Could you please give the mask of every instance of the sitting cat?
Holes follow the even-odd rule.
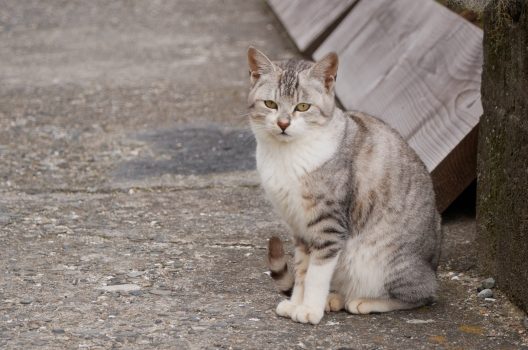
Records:
[[[251,85],[249,95],[250,124],[257,141],[256,159],[262,185],[268,198],[290,229],[295,247],[294,276],[289,272],[281,241],[275,237],[270,240],[269,262],[272,275],[283,292],[293,288],[291,299],[282,301],[276,308],[277,314],[298,322],[318,324],[326,310],[339,310],[344,308],[354,315],[413,308],[432,302],[437,297],[436,269],[439,261],[441,238],[441,219],[436,207],[431,178],[424,165],[399,134],[379,120],[360,112],[344,112],[335,105],[334,88],[338,63],[338,56],[332,52],[316,63],[300,60],[273,62],[255,48],[249,48],[248,55]]]

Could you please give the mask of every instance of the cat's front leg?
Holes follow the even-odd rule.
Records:
[[[279,316],[286,317],[291,317],[296,308],[303,303],[305,285],[304,287],[304,283],[309,261],[309,255],[306,247],[297,241],[295,243],[294,265],[295,277],[295,281],[291,297],[289,300],[284,300],[277,305],[276,312]]]
[[[302,304],[295,308],[291,317],[295,322],[317,324],[321,321],[324,314],[326,303],[330,288],[331,280],[338,261],[340,250],[336,248],[332,250],[312,248],[307,272],[305,277],[304,286],[304,298]]]

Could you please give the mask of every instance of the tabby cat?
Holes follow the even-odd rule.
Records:
[[[325,311],[336,311],[344,308],[353,315],[413,308],[435,301],[437,286],[436,275],[441,243],[441,219],[436,207],[431,178],[423,163],[398,133],[379,120],[361,112],[344,112],[335,105],[334,88],[338,64],[337,54],[330,53],[316,63],[300,60],[273,62],[255,48],[249,47],[248,54],[250,77],[249,107],[250,124],[257,141],[256,157],[258,170],[265,193],[290,230],[295,248],[293,274],[288,267],[281,240],[275,236],[269,243],[269,262],[271,274],[282,292],[291,291],[291,299],[280,302],[276,309],[277,314],[302,323],[319,324]]]

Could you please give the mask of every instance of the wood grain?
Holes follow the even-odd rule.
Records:
[[[482,113],[480,93],[482,62],[482,30],[432,0],[361,0],[313,55],[316,60],[331,50],[337,52],[341,58],[336,87],[337,96],[347,109],[361,110],[376,116],[385,121],[401,133],[425,163],[429,171],[439,173],[459,172],[464,175],[456,181],[465,187],[475,176],[475,161],[443,162],[453,152],[476,153],[476,145],[470,141],[463,144],[470,150],[456,148],[460,143],[476,126]],[[442,207],[451,202],[464,188],[455,191],[445,188],[450,181],[444,181],[442,186],[435,183],[440,199],[445,191],[450,199],[442,199]],[[435,181],[443,181],[437,177]]]
[[[336,19],[354,4],[358,0],[268,0],[269,4],[282,23],[300,51],[304,51],[312,45],[327,28],[329,28]]]

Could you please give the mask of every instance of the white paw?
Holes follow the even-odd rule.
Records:
[[[276,309],[277,316],[278,315],[282,317],[291,317],[293,312],[298,305],[289,300],[282,300],[278,305]]]
[[[294,310],[291,317],[294,321],[302,323],[310,323],[315,325],[320,322],[324,314],[324,310],[322,309],[319,310],[309,306],[305,305],[298,305]]]
[[[364,314],[369,313],[369,311],[365,309],[364,304],[362,310],[361,307],[365,300],[361,299],[356,299],[351,301],[346,304],[346,309],[349,313],[356,314]]]

